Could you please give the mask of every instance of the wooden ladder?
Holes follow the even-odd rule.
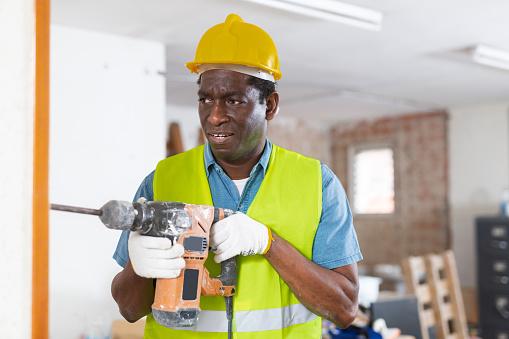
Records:
[[[422,339],[434,339],[429,336],[430,330],[434,328],[437,339],[468,339],[468,333],[466,316],[462,298],[454,255],[452,251],[449,250],[439,254],[430,254],[423,256],[411,256],[402,260],[402,269],[406,284],[408,294],[416,295],[419,305],[419,316],[421,325]]]

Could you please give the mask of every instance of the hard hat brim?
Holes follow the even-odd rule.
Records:
[[[259,69],[262,70],[273,77],[274,81],[280,80],[282,74],[279,70],[272,69],[260,64],[255,65],[251,64],[248,65],[244,63],[235,62],[213,61],[209,61],[205,62],[201,61],[202,62],[189,62],[184,65],[193,73],[200,74],[199,67],[202,65],[206,65],[210,64],[217,65],[225,65],[225,67],[218,66],[213,69],[219,69],[219,68],[235,70],[236,71],[264,79],[265,80],[271,80],[273,79],[265,79],[264,77],[258,76],[249,72],[242,71],[231,68],[233,67],[228,67],[228,65],[236,65],[248,67],[255,69]],[[211,69],[210,67],[206,70]]]

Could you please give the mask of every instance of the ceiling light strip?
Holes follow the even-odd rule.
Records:
[[[484,65],[498,68],[506,70],[509,70],[509,51],[496,48],[484,45],[477,45],[473,52],[473,60],[477,63]]]
[[[304,15],[326,20],[343,23],[361,28],[378,31],[381,30],[383,15],[381,12],[366,8],[331,0],[315,0],[311,1],[297,0],[246,0],[248,1]]]

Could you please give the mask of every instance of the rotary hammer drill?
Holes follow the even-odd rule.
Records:
[[[232,258],[221,263],[221,274],[216,277],[210,277],[208,271],[204,266],[209,250],[209,235],[212,224],[233,214],[232,210],[203,205],[194,205],[177,202],[157,201],[141,201],[132,203],[127,201],[111,200],[102,206],[99,210],[52,204],[50,209],[77,213],[97,215],[105,226],[111,229],[137,231],[144,235],[169,238],[173,244],[178,243],[182,244],[185,250],[184,256],[186,266],[178,277],[171,279],[157,279],[154,302],[152,306],[152,313],[157,323],[166,327],[184,327],[193,326],[197,321],[200,311],[199,304],[201,295],[209,296],[222,294],[225,298],[229,331],[231,334],[231,322],[233,315],[232,299],[235,292],[237,274],[236,257]]]

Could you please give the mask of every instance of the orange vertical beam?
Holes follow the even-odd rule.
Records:
[[[35,16],[35,96],[34,129],[33,178],[33,246],[32,273],[32,339],[47,339],[49,335],[48,315],[49,311],[49,300],[48,293],[49,289],[48,278],[49,230],[48,167],[49,159],[49,56],[50,24],[50,0],[34,0]]]

